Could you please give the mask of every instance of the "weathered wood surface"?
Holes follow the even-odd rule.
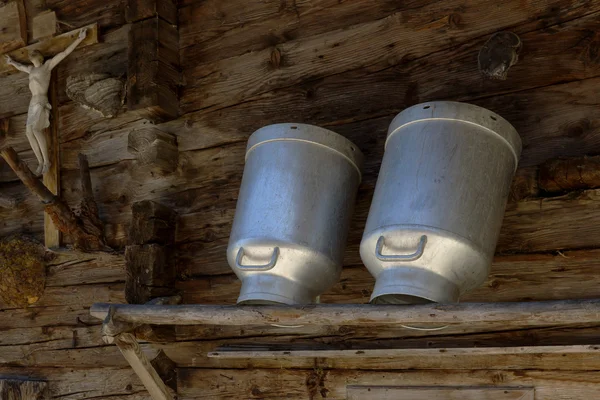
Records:
[[[600,298],[600,289],[596,283],[600,278],[600,251],[570,251],[558,254],[543,254],[500,256],[495,258],[490,275],[483,285],[461,297],[461,301],[479,302],[499,301],[559,300],[573,298]],[[198,277],[191,280],[178,282],[178,287],[183,295],[184,303],[203,304],[234,304],[239,294],[241,283],[234,274]],[[362,264],[352,267],[344,267],[339,281],[320,298],[323,303],[368,303],[374,284],[374,279]],[[225,259],[223,268],[211,270],[215,272],[228,273]],[[186,270],[179,273],[185,274]],[[198,269],[198,273],[204,272]]]
[[[35,380],[15,379],[9,379],[0,377],[0,398],[7,400],[45,400],[47,393],[47,382]]]
[[[505,7],[491,9],[478,1],[466,3],[457,2],[431,3],[422,7],[419,12],[396,13],[377,20],[349,26],[344,29],[286,42],[277,46],[281,61],[274,65],[270,62],[274,49],[265,49],[206,64],[199,64],[197,59],[183,59],[184,77],[187,84],[184,88],[181,100],[182,111],[187,112],[199,109],[222,108],[247,100],[255,95],[360,68],[385,69],[404,60],[415,60],[432,53],[451,48],[455,53],[457,47],[464,44],[463,48],[473,46],[469,41],[495,32],[505,27],[508,21],[515,26],[514,31],[519,34],[536,28],[537,18],[553,4],[546,2],[535,2],[524,8],[519,7],[516,2],[504,3]],[[588,14],[593,10],[599,11],[591,2],[585,5],[579,2],[563,9],[565,1],[555,1],[565,13],[555,17],[562,21]],[[474,66],[475,76],[480,79],[474,52]],[[561,65],[552,64],[553,74],[557,74]],[[536,58],[537,70],[542,65]],[[361,57],[348,56],[360,52]],[[459,5],[463,7],[460,12],[455,11]],[[437,75],[429,73],[430,80]],[[514,74],[519,74],[515,65]],[[573,77],[575,70],[568,73]],[[448,61],[445,65],[447,71]]]
[[[182,368],[179,372],[179,399],[224,399],[228,398],[297,399],[321,399],[346,400],[347,386],[362,385],[393,386],[477,386],[500,387],[536,387],[536,400],[577,399],[599,398],[600,394],[600,376],[597,372],[541,371],[532,370],[522,371],[461,371],[457,370],[441,371],[410,371],[402,372],[380,371],[369,371],[321,370],[317,368],[302,370],[255,370],[199,369]]]
[[[27,30],[25,10],[23,0],[15,0],[0,4],[0,15],[2,15],[2,19],[0,22],[0,54],[3,54],[27,44]]]
[[[52,74],[49,100],[52,107],[50,127],[45,130],[50,164],[50,168],[43,177],[43,183],[51,193],[57,196],[61,195],[60,180],[60,153],[59,130],[58,123],[59,119],[58,100],[56,84],[57,84],[57,74],[54,70]],[[55,225],[51,217],[48,213],[44,213],[44,243],[47,248],[60,248],[62,237],[61,233]]]
[[[177,7],[177,0],[127,0],[126,5],[126,20],[131,23],[153,17],[159,17],[171,24],[177,25],[177,16],[178,12]]]
[[[489,388],[467,387],[444,388],[424,387],[420,388],[400,387],[378,386],[350,386],[347,391],[348,396],[346,400],[394,400],[400,398],[407,398],[413,400],[518,400],[535,400],[535,388]]]
[[[422,324],[447,325],[477,323],[492,323],[507,327],[520,327],[584,323],[595,324],[600,323],[600,299],[538,302],[486,303],[436,304],[403,306],[360,304],[319,304],[292,306],[235,306],[203,305],[147,305],[94,303],[90,309],[90,314],[101,320],[105,320],[111,307],[114,311],[113,318],[119,321],[135,324],[184,325],[204,324],[215,325],[232,325],[239,326],[252,324],[265,325],[273,324],[290,326],[307,325],[340,325],[361,326],[378,324],[391,325],[417,325]]]
[[[57,31],[57,24],[56,13],[53,11],[48,11],[39,14],[32,18],[32,37],[34,40],[38,40],[53,36]]]
[[[179,158],[179,154],[177,146],[177,137],[169,133],[163,132],[156,128],[150,127],[140,129],[131,131],[128,137],[128,151],[135,156],[138,162],[142,165],[146,165],[154,172],[160,175],[164,175],[175,172],[178,166]]]
[[[531,346],[511,347],[449,348],[413,349],[393,349],[389,348],[346,350],[322,350],[318,349],[308,350],[270,350],[240,349],[223,347],[208,353],[208,358],[232,359],[255,358],[259,359],[264,358],[333,358],[337,359],[368,358],[385,358],[428,357],[441,355],[452,357],[468,355],[485,355],[490,357],[517,354],[576,354],[599,353],[600,345],[568,345],[566,346]]]
[[[115,342],[120,352],[136,373],[148,391],[153,400],[173,400],[174,398],[152,365],[150,361],[142,351],[135,337],[129,333],[123,333],[115,338]]]
[[[106,400],[110,399],[127,400],[147,400],[148,395],[141,383],[139,382],[131,368],[102,368],[98,367],[87,369],[74,370],[73,368],[34,368],[28,368],[27,373],[30,377],[47,380],[48,384],[48,393],[51,398],[58,398],[70,400],[94,398]],[[0,366],[0,374],[7,376],[14,375],[18,376],[23,374],[23,369],[16,367]]]
[[[386,128],[396,112],[417,102],[441,99],[471,101],[509,118],[523,136],[525,147],[499,250],[503,252],[550,252],[542,254],[497,257],[490,279],[464,301],[520,301],[599,297],[597,250],[555,252],[559,249],[598,248],[597,193],[595,181],[585,179],[577,194],[542,189],[538,167],[549,159],[600,154],[599,123],[598,2],[583,0],[508,2],[491,9],[487,2],[380,1],[240,1],[184,0],[180,4],[179,16],[185,86],[183,106],[188,115],[157,127],[176,136],[181,154],[178,169],[165,178],[149,172],[127,150],[128,133],[146,125],[130,112],[109,121],[68,101],[64,91],[67,76],[92,72],[122,76],[126,73],[128,24],[123,27],[126,2],[114,0],[48,0],[42,9],[55,9],[63,32],[98,21],[102,42],[76,51],[58,68],[60,137],[63,160],[62,183],[70,203],[79,199],[77,153],[87,154],[101,216],[111,222],[106,229],[112,244],[124,246],[130,226],[132,203],[152,199],[175,209],[182,217],[177,236],[179,253],[183,255],[179,276],[199,278],[179,283],[185,302],[234,303],[239,287],[226,262],[225,251],[243,167],[245,142],[253,131],[266,124],[294,120],[326,126],[353,140],[366,153],[368,162],[349,245],[343,278],[322,300],[330,303],[367,302],[374,281],[360,263],[357,248],[381,158]],[[181,365],[207,368],[200,370],[184,369],[182,398],[322,398],[346,398],[346,384],[408,384],[540,386],[542,398],[598,398],[598,358],[556,355],[485,358],[417,357],[385,363],[298,361],[209,360],[205,354],[219,346],[271,345],[280,350],[291,343],[300,348],[349,349],[392,347],[447,347],[593,344],[598,339],[598,327],[578,324],[566,327],[497,331],[488,325],[449,328],[438,332],[413,331],[404,328],[325,326],[291,329],[252,326],[232,327],[177,327],[177,344],[164,346],[166,354]],[[87,307],[94,301],[124,303],[124,256],[85,255],[52,262],[45,296],[36,307],[25,310],[0,307],[2,362],[24,367],[0,367],[0,371],[38,373],[49,380],[53,397],[139,400],[149,397],[116,348],[102,345],[98,321],[90,317]],[[477,53],[489,36],[502,28],[517,31],[524,44],[519,63],[512,67],[506,82],[482,80],[477,69]],[[0,115],[11,115],[13,146],[26,161],[33,158],[23,131],[29,96],[25,74],[0,76]],[[0,190],[19,200],[15,210],[0,209],[0,235],[22,229],[39,236],[43,231],[41,208],[17,183],[7,183]],[[349,371],[353,368],[443,368],[490,369],[439,374],[426,371],[426,378],[386,372]],[[141,345],[151,358],[158,347]],[[516,371],[524,366],[545,371]],[[571,169],[555,169],[555,178]],[[241,367],[273,369],[242,371]],[[6,180],[0,164],[0,180]],[[38,2],[26,0],[27,7]]]
[[[181,81],[179,67],[179,37],[177,27],[159,17],[155,16],[132,24],[129,35],[127,85],[127,105],[129,111],[134,111],[141,116],[155,123],[175,119],[179,114],[179,85]]]
[[[104,31],[121,26],[125,24],[124,15],[124,2],[120,0],[45,0],[44,2],[47,9],[55,10],[59,22],[67,31],[75,27],[79,27],[95,23]]]

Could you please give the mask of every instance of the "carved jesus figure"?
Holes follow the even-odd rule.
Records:
[[[63,60],[84,40],[87,34],[87,29],[85,28],[80,31],[78,38],[62,52],[57,54],[52,58],[44,62],[44,57],[38,50],[30,51],[29,58],[33,65],[27,65],[21,64],[13,60],[10,56],[6,55],[7,63],[21,71],[29,74],[29,86],[32,96],[29,106],[26,124],[26,135],[38,161],[39,165],[36,171],[36,175],[47,173],[50,167],[50,160],[48,154],[48,147],[44,130],[51,125],[49,121],[51,106],[48,100],[48,93],[51,77],[51,71],[55,67]]]

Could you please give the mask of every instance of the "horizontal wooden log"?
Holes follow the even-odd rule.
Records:
[[[491,388],[469,387],[452,387],[442,388],[426,387],[416,388],[404,387],[350,386],[348,389],[348,395],[347,400],[394,400],[400,398],[410,398],[413,400],[430,400],[435,399],[439,400],[448,399],[477,400],[492,400],[496,399],[513,400],[535,400],[535,388]]]
[[[374,324],[465,324],[477,322],[496,323],[506,326],[517,327],[572,324],[577,323],[600,323],[600,300],[564,301],[517,303],[474,303],[402,306],[360,305],[327,305],[323,304],[300,306],[238,306],[178,305],[171,306],[147,305],[111,305],[115,310],[113,319],[130,323],[165,325],[178,325],[201,324],[224,325],[272,324],[285,325],[345,325],[356,326]],[[99,319],[106,319],[110,305],[98,303],[91,306],[90,314]]]
[[[242,370],[181,368],[179,372],[179,394],[181,399],[251,398],[259,396],[264,399],[303,399],[310,398],[311,393],[315,393],[314,399],[321,393],[325,393],[327,399],[340,400],[347,400],[347,387],[352,385],[430,387],[458,386],[507,387],[535,387],[535,400],[553,400],[560,398],[580,400],[600,397],[600,380],[597,372],[541,371],[530,370],[526,371],[460,371],[456,370],[436,371],[407,371],[403,372],[373,371],[320,370],[315,368],[303,370]]]
[[[139,400],[147,400],[148,394],[130,367],[116,368],[100,367],[85,369],[61,368],[46,368],[34,367],[25,369],[17,367],[5,366],[0,366],[0,373],[4,376],[21,376],[26,375],[34,379],[40,379],[48,381],[48,393],[50,397],[70,399],[74,398],[87,399],[91,398],[100,399]]]
[[[596,283],[600,278],[600,251],[575,251],[556,254],[542,254],[499,256],[495,258],[490,274],[486,282],[476,289],[461,296],[461,301],[474,302],[533,301],[600,298],[600,289]],[[206,276],[199,276],[186,281],[180,281],[177,286],[184,298],[184,303],[195,304],[234,304],[239,296],[241,282],[232,272],[223,256],[221,261],[215,254],[215,263],[203,267],[201,261],[196,262],[195,273],[228,273],[228,275]],[[321,296],[321,302],[341,304],[350,303],[368,303],[374,286],[375,280],[365,267],[359,264],[353,267],[345,267],[338,282]],[[180,270],[181,275],[193,275],[190,271]],[[225,240],[223,249],[223,255],[227,242]],[[357,255],[353,257],[360,262]]]
[[[583,157],[565,158],[550,160],[541,165],[539,171],[539,189],[549,193],[563,192],[598,187],[600,186],[600,156]]]
[[[201,59],[204,63],[240,55],[248,52],[261,50],[296,39],[315,35],[386,17],[393,12],[405,13],[408,9],[426,5],[426,1],[414,1],[402,4],[392,4],[384,2],[339,2],[335,0],[322,0],[317,3],[301,1],[283,4],[273,0],[253,3],[240,7],[234,2],[224,2],[216,0],[209,0],[188,6],[184,4],[180,11],[180,30],[183,60]],[[197,20],[203,20],[203,28],[198,27]]]
[[[73,0],[69,1],[61,0],[45,0],[43,3],[46,9],[56,10],[57,18],[63,27],[81,27],[92,23],[96,23],[105,31],[118,27],[126,23],[125,19],[124,4],[121,0]]]
[[[484,355],[492,357],[498,355],[521,354],[583,354],[600,352],[600,345],[576,345],[572,346],[540,346],[518,347],[491,347],[469,348],[443,348],[421,349],[364,349],[342,350],[281,350],[277,351],[263,350],[239,350],[223,347],[207,354],[209,358],[229,359],[250,358],[331,358],[339,359],[352,358],[388,358],[419,357],[428,357],[440,355],[451,357],[475,355]]]
[[[508,26],[515,27],[514,31],[518,34],[532,30],[531,19],[537,18],[550,4],[533,3],[525,12],[509,2],[492,10],[477,1],[472,2],[455,12],[461,1],[445,3],[440,11],[438,2],[422,8],[420,14],[412,14],[410,19],[400,12],[386,17],[325,34],[286,42],[276,47],[283,61],[276,66],[269,65],[273,49],[266,49],[202,65],[196,60],[184,60],[184,79],[188,84],[183,90],[181,101],[182,111],[187,112],[200,109],[216,109],[229,106],[247,100],[253,96],[279,88],[291,86],[307,80],[315,80],[358,68],[384,69],[408,59],[417,59],[431,53],[450,48],[454,51],[458,45],[504,29]],[[586,15],[590,10],[590,4],[569,8],[570,17]],[[361,57],[347,57],[358,51],[362,53]],[[477,64],[474,60],[474,69],[478,80]],[[558,19],[570,19],[564,13]],[[516,65],[513,74],[518,74]]]

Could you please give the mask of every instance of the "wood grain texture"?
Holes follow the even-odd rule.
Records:
[[[445,325],[478,323],[483,322],[515,327],[576,324],[581,323],[600,324],[598,313],[600,306],[600,300],[569,300],[564,301],[500,303],[472,303],[399,306],[363,304],[317,304],[293,306],[240,306],[198,305],[148,305],[126,304],[112,305],[115,320],[136,324],[177,325],[203,324],[214,325],[233,325],[237,326],[253,324],[264,325],[346,325],[355,326],[379,324],[424,324]],[[103,321],[108,314],[110,305],[105,303],[94,303],[90,309],[90,314]]]
[[[431,4],[432,9],[421,8],[422,13],[394,13],[384,18],[347,27],[343,29],[283,43],[277,47],[283,61],[275,66],[270,62],[273,49],[266,49],[206,64],[199,64],[199,60],[185,60],[183,74],[187,84],[182,93],[181,106],[184,113],[199,109],[223,108],[246,100],[253,96],[279,88],[288,87],[309,80],[316,80],[347,71],[366,67],[383,69],[407,59],[414,60],[440,50],[452,48],[481,36],[493,33],[509,24],[517,26],[516,33],[532,29],[531,20],[550,7],[549,3],[532,3],[524,10],[511,1],[491,10],[476,1],[463,5],[460,12],[455,11],[458,4],[448,2]],[[572,17],[589,13],[591,9],[574,6],[566,13]],[[362,57],[351,57],[358,52]]]
[[[27,374],[33,379],[42,379],[47,381],[49,396],[53,397],[70,399],[88,399],[92,398],[130,400],[147,400],[148,395],[143,386],[138,380],[131,368],[97,368],[73,370],[72,368],[44,368],[34,367],[27,370]],[[7,376],[12,375],[17,376],[24,373],[22,368],[6,366],[0,366],[0,374]],[[99,381],[103,385],[98,385]]]
[[[173,400],[174,398],[146,356],[142,351],[135,337],[129,333],[123,333],[116,337],[115,343],[122,354],[136,373],[148,391],[153,400]]]
[[[2,19],[0,22],[0,54],[6,53],[10,51],[26,45],[27,43],[27,30],[25,10],[23,0],[14,0],[0,4],[0,15],[2,15]]]
[[[127,84],[127,105],[129,111],[136,111],[139,115],[156,123],[177,118],[179,114],[179,103],[178,88],[180,81],[178,44],[179,38],[176,24],[172,25],[158,17],[153,17],[132,24],[129,36]]]
[[[18,379],[4,379],[0,378],[0,398],[7,400],[44,400],[46,397],[47,382],[42,381]]]
[[[352,386],[348,388],[348,400],[392,400],[400,398],[411,400],[500,400],[534,400],[535,393],[535,389],[499,388],[488,388],[466,387],[444,388],[424,387],[420,388],[402,387]]]
[[[424,357],[436,356],[441,354],[450,357],[469,355],[485,355],[490,357],[513,354],[569,354],[598,353],[600,349],[599,345],[576,345],[574,346],[543,346],[521,347],[498,347],[464,348],[406,349],[383,349],[331,350],[254,350],[250,349],[246,350],[224,347],[219,348],[215,351],[207,353],[209,358],[230,359],[257,358],[333,358],[337,359],[356,358],[385,358]]]
[[[53,11],[48,11],[50,12],[41,13],[32,18],[32,36],[34,40],[37,40],[51,36],[53,36],[57,31],[57,24],[56,13]]]
[[[50,159],[50,167],[47,173],[43,177],[43,184],[55,195],[60,196],[60,154],[59,131],[58,125],[59,117],[57,89],[57,72],[53,71],[52,76],[49,100],[52,107],[52,116],[50,126],[45,132],[48,144],[48,155]],[[44,213],[44,243],[47,248],[58,248],[61,244],[61,234],[53,222],[51,217],[48,213]]]
[[[159,17],[169,23],[177,26],[177,0],[127,0],[126,4],[125,17],[127,22],[131,23],[153,17]]]
[[[104,31],[124,25],[126,22],[124,18],[125,12],[124,2],[120,0],[45,0],[44,2],[47,9],[55,10],[57,15],[57,19],[65,31],[95,23]]]
[[[554,255],[548,254],[497,256],[492,266],[490,275],[484,284],[472,291],[461,296],[461,301],[485,302],[490,301],[504,301],[557,300],[573,298],[600,298],[600,290],[596,284],[600,276],[600,272],[598,259],[600,252],[594,251],[570,251]],[[193,279],[179,282],[177,287],[183,292],[184,303],[207,304],[234,304],[239,294],[241,283],[237,277],[230,272],[225,260],[222,260],[222,268],[202,269],[199,261],[197,273],[229,273],[228,275],[208,276],[198,276]],[[323,303],[368,303],[374,286],[374,278],[362,265],[356,254],[357,266],[343,268],[340,280],[329,290],[320,297]],[[227,246],[225,241],[223,249]]]
[[[207,399],[250,398],[259,396],[264,399],[279,399],[283,398],[296,399],[320,399],[324,393],[327,399],[346,400],[347,386],[361,385],[382,386],[454,386],[525,387],[535,387],[537,400],[576,399],[597,398],[600,394],[600,389],[598,373],[592,371],[584,373],[563,371],[508,371],[504,370],[492,371],[408,371],[402,372],[380,371],[361,371],[321,370],[314,368],[303,370],[254,370],[196,369],[184,368],[179,370],[179,381],[180,399]]]

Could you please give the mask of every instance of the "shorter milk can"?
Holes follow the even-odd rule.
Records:
[[[311,125],[286,123],[267,126],[256,131],[250,138],[247,146],[245,167],[227,253],[229,264],[243,283],[237,303],[264,304],[274,303],[301,304],[315,302],[317,297],[336,283],[340,275],[349,224],[361,175],[363,156],[359,149],[347,139],[331,131]]]

